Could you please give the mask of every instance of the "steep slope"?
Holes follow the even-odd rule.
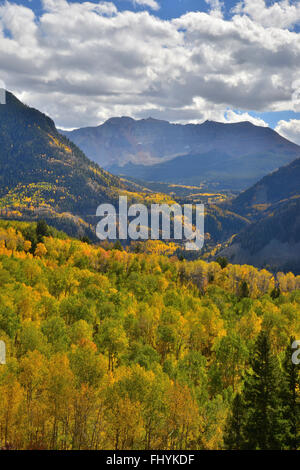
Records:
[[[234,212],[221,208],[217,205],[213,204],[205,205],[205,231],[206,237],[204,248],[206,252],[210,248],[214,249],[217,244],[224,242],[234,235],[239,233],[243,229],[249,225],[250,221],[246,218],[234,213]]]
[[[230,246],[221,252],[221,256],[227,256],[231,263],[240,264],[251,264],[258,267],[266,267],[275,271],[291,271],[296,274],[300,274],[300,195],[280,204],[258,221],[253,223],[237,235]]]
[[[237,198],[233,200],[230,206],[232,210],[245,216],[256,216],[263,211],[268,209],[272,205],[279,202],[300,194],[300,158],[266,176],[252,187],[240,194]]]
[[[300,147],[288,141],[269,128],[255,126],[248,122],[226,124],[208,121],[199,125],[190,124],[186,125],[172,124],[166,121],[161,121],[150,118],[137,121],[127,117],[110,119],[100,126],[67,131],[62,131],[92,159],[113,173],[143,179],[147,181],[159,181],[186,184],[198,184],[205,182],[210,186],[227,189],[244,189],[268,173],[300,156]]]
[[[233,240],[230,245],[221,252],[222,256],[226,256],[234,263],[250,263],[259,267],[268,267],[274,270],[291,270],[296,273],[300,273],[300,158],[290,164],[265,177],[255,185],[237,197],[230,205],[224,203],[221,207],[229,209],[246,217],[251,218],[253,222],[242,230]]]
[[[40,112],[23,104],[11,93],[7,92],[6,104],[0,106],[0,208],[2,217],[8,217],[37,218],[42,216],[47,219],[51,219],[61,228],[72,233],[79,227],[89,230],[89,217],[95,214],[97,206],[101,203],[115,200],[122,189],[126,189],[126,185],[118,178],[101,169],[96,163],[92,162],[72,143],[64,136],[60,135],[51,119]]]

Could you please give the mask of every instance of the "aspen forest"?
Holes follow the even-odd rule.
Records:
[[[292,363],[292,341],[300,335],[300,275],[272,273],[249,266],[231,265],[223,259],[213,262],[180,260],[158,240],[130,246],[125,250],[119,245],[94,245],[72,238],[42,223],[12,222],[0,221],[0,339],[5,342],[7,349],[6,364],[0,365],[0,448],[5,449],[48,450],[113,449],[117,450],[182,449],[188,450],[251,449],[299,449],[299,368]]]

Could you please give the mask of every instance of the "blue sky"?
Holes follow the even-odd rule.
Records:
[[[207,12],[210,8],[208,3],[203,0],[158,0],[160,8],[157,10],[153,10],[145,5],[139,5],[130,0],[117,0],[112,2],[114,3],[120,11],[128,10],[135,11],[141,11],[147,9],[157,16],[163,19],[167,19],[176,18],[190,11],[200,11]],[[30,6],[37,14],[41,14],[42,8],[41,0],[14,0],[14,3],[24,5]],[[223,3],[224,7],[225,17],[228,18],[232,16],[231,10],[238,4],[240,0],[225,0]],[[70,0],[70,3],[84,3],[86,0]],[[270,5],[276,3],[276,0],[267,0],[265,4]],[[96,0],[88,0],[95,4],[99,2]],[[295,4],[298,0],[294,0]]]
[[[247,119],[258,125],[269,125],[300,144],[300,60],[299,39],[300,1],[290,0],[269,1],[259,0],[223,1],[217,0],[119,0],[108,2],[91,0],[87,3],[79,0],[15,0],[11,2],[0,0],[0,81],[28,103],[50,114],[60,127],[71,128],[98,124],[115,115],[130,115],[136,118],[151,116],[176,122],[201,122],[206,119],[234,122]]]
[[[210,6],[203,0],[161,0],[159,3],[160,7],[159,10],[155,10],[153,13],[163,19],[176,18],[189,11],[208,11]],[[147,9],[151,10],[151,8],[147,8],[147,6],[139,5],[138,4],[128,0],[119,0],[112,2],[117,6],[118,10],[122,11],[124,10],[139,11]],[[40,14],[42,10],[41,0],[15,0],[14,3],[22,5],[28,5],[35,11]],[[239,2],[229,0],[225,2],[225,10],[229,13],[230,9]],[[84,0],[79,0],[79,2],[75,0],[70,0],[71,3],[84,3]],[[94,0],[89,0],[93,3],[99,3]]]

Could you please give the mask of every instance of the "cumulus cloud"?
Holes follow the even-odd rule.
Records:
[[[164,21],[146,11],[118,11],[113,2],[86,3],[70,3],[66,0],[43,0],[44,12],[37,18],[30,8],[7,2],[0,6],[0,77],[11,91],[26,102],[51,115],[59,126],[71,128],[100,123],[112,116],[129,115],[137,118],[151,116],[178,122],[200,122],[206,119],[225,120],[247,120],[263,123],[245,113],[249,111],[275,111],[295,109],[295,91],[300,79],[299,63],[300,59],[299,33],[283,28],[270,28],[243,11],[226,20],[215,12],[221,9],[221,2],[209,1],[212,8],[209,13],[191,12],[170,21]],[[228,111],[234,108],[238,113]]]
[[[131,0],[134,5],[136,5],[145,6],[150,8],[154,10],[159,10],[160,8],[160,7],[159,3],[155,0]]]
[[[89,2],[85,2],[80,5],[83,5],[84,11],[92,11],[96,13],[100,13],[100,14],[109,16],[117,13],[117,8],[112,2],[102,1],[97,4]],[[53,12],[57,12],[64,11],[68,8],[68,0],[42,0],[45,11]],[[82,11],[79,3],[79,11],[76,7],[74,4],[74,13],[76,8],[78,13]]]
[[[238,14],[245,14],[258,23],[266,27],[288,28],[296,25],[300,20],[300,4],[298,0],[294,1],[284,0],[277,1],[268,7],[265,0],[242,0],[233,10]]]
[[[296,80],[292,85],[294,91],[292,95],[293,109],[296,112],[300,112],[300,80]]]
[[[256,117],[254,117],[248,113],[236,112],[232,110],[228,110],[225,114],[225,118],[226,122],[230,122],[231,123],[248,121],[257,126],[268,127],[268,125],[263,119]]]
[[[291,119],[288,121],[282,120],[278,122],[277,126],[275,130],[281,135],[291,141],[295,143],[300,145],[300,120],[295,119]]]
[[[218,0],[205,0],[205,1],[210,7],[210,12],[212,16],[223,18],[223,13],[222,11],[224,6],[224,4],[222,1]]]

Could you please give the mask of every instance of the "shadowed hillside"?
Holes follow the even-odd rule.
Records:
[[[250,263],[256,266],[268,266],[275,270],[293,271],[300,274],[300,172],[300,158],[290,164],[265,177],[251,188],[241,194],[229,204],[222,205],[233,211],[251,219],[253,223],[244,228],[233,240],[229,247],[222,251],[222,255],[227,256],[232,263]]]

